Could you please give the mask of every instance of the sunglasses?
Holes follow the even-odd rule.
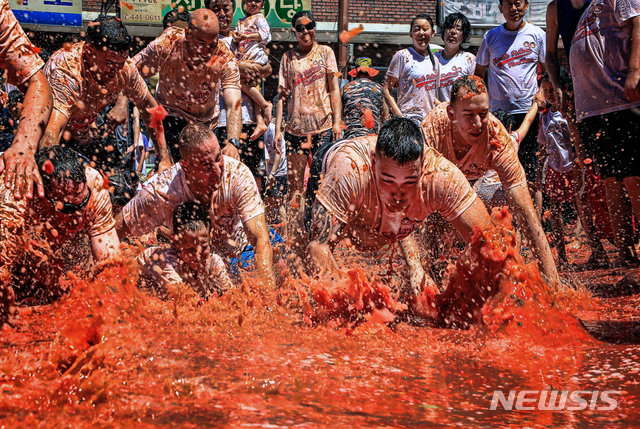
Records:
[[[55,207],[58,212],[65,214],[73,214],[82,209],[87,205],[91,196],[91,191],[89,188],[89,192],[86,198],[79,204],[73,204],[64,202],[62,208],[58,208],[58,203],[52,200],[47,197],[47,200]]]
[[[306,29],[308,31],[315,29],[316,25],[317,24],[313,21],[306,24],[296,24],[294,28],[296,32],[301,33]]]

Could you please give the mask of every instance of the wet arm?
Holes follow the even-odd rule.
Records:
[[[509,201],[510,206],[514,211],[519,224],[528,240],[531,244],[532,249],[537,260],[541,273],[548,284],[557,287],[559,280],[557,269],[546,237],[539,221],[532,203],[529,191],[526,182],[507,190],[506,194]]]
[[[311,240],[307,246],[310,258],[317,272],[323,274],[328,271],[334,278],[341,278],[342,274],[332,253],[332,247],[339,239],[339,235],[345,224],[338,220],[331,214],[326,209],[322,204],[316,201],[312,210],[312,225]]]
[[[625,83],[625,95],[629,101],[636,101],[640,99],[640,16],[637,16],[631,19],[631,32],[630,36],[631,40],[631,50],[629,60],[629,69]]]
[[[275,132],[274,141],[277,142],[281,141],[282,135],[282,129],[284,109],[286,108],[286,103],[287,95],[281,86],[278,90],[278,100],[276,104],[276,117]],[[280,152],[281,149],[277,143],[274,146],[276,152]]]
[[[120,252],[118,235],[115,228],[113,228],[102,234],[92,237],[91,238],[91,244],[93,253],[96,260],[99,261],[118,255]]]
[[[6,150],[0,158],[0,173],[6,170],[5,183],[8,189],[13,189],[15,197],[19,199],[23,196],[32,199],[34,185],[39,196],[44,197],[43,185],[35,163],[35,155],[51,114],[53,102],[50,85],[41,69],[29,79],[28,85],[21,85],[20,89],[25,94],[20,121],[17,128],[12,146]]]
[[[396,85],[398,79],[393,77],[387,76],[383,88],[383,97],[389,108],[391,113],[395,116],[400,117],[404,116],[400,110],[392,94],[393,89]]]
[[[158,171],[159,173],[171,167],[171,162],[168,151],[164,131],[160,134],[157,129],[148,126],[149,135],[156,147],[159,158],[159,164]],[[158,107],[156,100],[152,97],[150,92],[147,91],[146,97],[136,105],[145,124],[149,125],[152,120],[152,116],[149,110]]]
[[[66,126],[68,119],[65,115],[58,110],[57,109],[53,109],[46,129],[40,143],[40,148],[55,146],[59,144],[61,138]]]
[[[223,100],[227,117],[227,137],[230,141],[233,137],[239,141],[242,127],[241,108],[241,89],[227,88],[223,90]],[[238,148],[237,148],[227,141],[222,150],[223,154],[239,160]],[[224,142],[220,142],[222,147]]]
[[[259,276],[273,290],[275,289],[275,275],[273,270],[272,253],[272,249],[270,244],[265,216],[261,214],[243,223],[244,229],[248,239],[255,252],[256,270]]]
[[[425,272],[422,266],[419,249],[412,234],[405,238],[399,241],[399,244],[407,264],[409,268],[410,282],[413,294],[418,295],[426,288],[433,294],[438,294],[438,289],[435,283]]]
[[[483,202],[476,196],[474,201],[469,208],[468,208],[459,216],[455,219],[450,221],[453,226],[458,230],[468,244],[471,240],[475,227],[478,227],[483,230],[493,228],[493,224],[485,206]]]
[[[340,90],[339,83],[339,77],[333,74],[328,76],[328,80],[330,93],[330,98],[332,110],[333,118],[333,139],[338,140],[342,138],[342,107]]]

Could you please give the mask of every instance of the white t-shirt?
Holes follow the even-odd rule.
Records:
[[[430,110],[435,107],[436,91],[439,80],[439,64],[434,55],[435,69],[429,55],[425,56],[420,55],[413,47],[397,51],[392,59],[387,72],[388,76],[398,79],[398,107],[405,117],[421,122]]]
[[[538,63],[545,63],[546,47],[546,39],[545,32],[537,26],[527,23],[520,31],[509,31],[502,25],[487,32],[483,38],[477,54],[477,64],[490,67],[488,81],[491,112],[501,109],[513,114],[525,113],[529,111],[533,98],[538,91],[537,76],[537,69]]]
[[[219,251],[223,250],[233,257],[242,252],[248,241],[241,224],[264,213],[264,207],[254,178],[248,167],[240,162],[224,155],[224,166],[220,187],[214,194],[209,211],[212,225],[211,234],[213,248]],[[173,229],[173,212],[182,203],[196,200],[188,186],[187,179],[181,164],[177,163],[167,170],[154,176],[143,185],[142,189],[123,209],[122,213],[125,223],[133,235],[137,236],[149,233],[156,227],[161,225]]]
[[[541,122],[538,135],[538,142],[542,145],[546,145],[549,157],[548,160],[549,167],[560,173],[566,173],[573,170],[574,153],[570,130],[566,120],[559,111],[554,112],[550,110],[541,116]]]
[[[435,55],[440,65],[440,84],[437,92],[437,96],[440,101],[450,101],[450,93],[454,82],[459,78],[468,75],[473,75],[476,67],[476,59],[474,55],[468,52],[460,51],[452,58],[449,61],[442,58],[444,51],[438,51]]]
[[[579,121],[585,118],[628,109],[640,106],[640,101],[629,102],[625,96],[624,87],[628,72],[631,49],[631,39],[632,19],[640,14],[640,0],[592,0],[590,6],[584,11],[573,37],[570,58],[571,71],[574,84],[576,113]]]
[[[264,134],[265,158],[267,162],[267,172],[271,173],[276,154],[275,153],[275,146],[274,142],[275,136],[275,124],[271,123],[268,129]],[[275,177],[287,176],[288,172],[286,143],[284,139],[284,132],[281,135],[280,149],[281,153],[280,162],[276,172]]]

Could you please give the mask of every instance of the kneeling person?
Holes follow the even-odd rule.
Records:
[[[173,217],[173,227],[172,244],[169,248],[152,247],[145,250],[137,259],[140,270],[139,286],[145,289],[153,289],[162,298],[167,297],[167,286],[183,283],[192,287],[202,298],[207,299],[214,294],[220,295],[233,285],[226,271],[224,262],[221,257],[210,251],[209,239],[211,230],[211,223],[209,217],[208,210],[196,202],[188,202],[179,206],[175,211]]]
[[[99,261],[119,253],[119,241],[116,233],[109,193],[105,186],[105,180],[97,171],[84,165],[75,151],[69,148],[55,146],[40,151],[36,156],[36,164],[43,180],[45,197],[16,200],[12,192],[4,186],[4,180],[0,180],[0,299],[5,305],[0,305],[0,323],[6,321],[9,315],[7,304],[12,305],[14,287],[18,298],[36,297],[40,301],[50,301],[49,293],[54,290],[63,266],[57,252],[63,244],[82,232],[89,235],[94,258]]]
[[[462,173],[452,164],[431,148],[425,149],[420,129],[414,122],[405,118],[393,118],[383,125],[378,136],[367,136],[337,143],[325,156],[324,177],[318,189],[312,211],[311,240],[307,248],[317,271],[327,270],[336,277],[341,277],[341,273],[332,253],[335,246],[342,238],[349,238],[358,250],[367,251],[379,250],[386,245],[398,242],[409,267],[411,293],[418,294],[426,287],[437,293],[436,285],[425,273],[422,267],[418,249],[410,233],[431,213],[437,210],[459,230],[466,240],[470,240],[474,227],[489,228],[492,222],[485,208]]]

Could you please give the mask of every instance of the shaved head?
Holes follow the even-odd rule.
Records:
[[[216,14],[211,11],[207,9],[198,9],[190,14],[189,27],[189,31],[196,31],[206,33],[206,34],[217,35],[219,34],[219,27],[218,20]]]

